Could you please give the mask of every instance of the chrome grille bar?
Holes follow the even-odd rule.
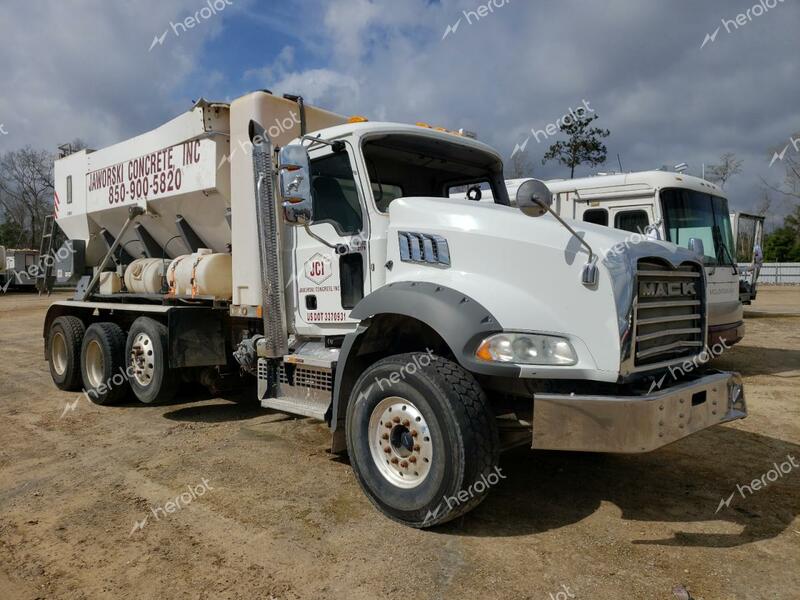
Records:
[[[655,365],[695,355],[705,342],[705,293],[702,266],[686,263],[675,268],[654,258],[639,261],[636,276],[636,294],[634,318],[633,354],[635,367]]]

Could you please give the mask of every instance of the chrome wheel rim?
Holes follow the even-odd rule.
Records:
[[[154,376],[155,368],[154,346],[152,340],[148,334],[141,332],[135,336],[131,349],[130,362],[132,367],[133,377],[138,384],[144,387],[148,386],[152,381]]]
[[[85,362],[86,373],[90,386],[95,389],[99,388],[103,382],[104,370],[104,361],[102,348],[96,340],[91,340],[87,347]]]
[[[369,445],[372,458],[379,471],[387,481],[398,487],[408,489],[416,487],[424,481],[430,471],[433,457],[433,447],[428,426],[423,415],[412,403],[401,397],[393,396],[381,400],[373,410],[369,422]]]
[[[67,366],[67,346],[65,338],[62,332],[56,332],[53,336],[51,346],[51,362],[56,373],[60,376],[65,373]]]

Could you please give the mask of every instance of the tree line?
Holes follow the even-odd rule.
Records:
[[[45,217],[53,212],[54,185],[53,172],[53,164],[58,156],[85,148],[87,144],[78,139],[61,147],[58,155],[54,153],[27,146],[21,149],[8,151],[0,155],[0,245],[9,248],[23,248],[38,249],[43,232]]]

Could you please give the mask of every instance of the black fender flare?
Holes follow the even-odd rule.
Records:
[[[384,286],[373,292],[360,301],[350,313],[351,319],[358,319],[360,323],[356,330],[345,336],[337,363],[330,419],[330,424],[334,434],[334,446],[337,446],[337,428],[343,423],[352,381],[345,380],[357,352],[360,337],[368,330],[372,318],[379,315],[398,315],[413,318],[425,324],[438,334],[449,347],[459,364],[471,373],[509,377],[519,377],[520,369],[515,365],[482,362],[475,358],[474,353],[480,341],[489,335],[503,331],[501,324],[485,307],[465,294],[451,288],[427,282],[396,282]]]

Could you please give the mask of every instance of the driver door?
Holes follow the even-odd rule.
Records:
[[[341,334],[343,329],[351,329],[350,311],[364,295],[366,270],[369,263],[367,240],[367,216],[360,188],[356,163],[349,143],[344,151],[334,152],[329,145],[310,150],[310,174],[314,213],[314,223],[307,229],[297,227],[294,253],[296,284],[296,321],[298,333],[332,335]]]

